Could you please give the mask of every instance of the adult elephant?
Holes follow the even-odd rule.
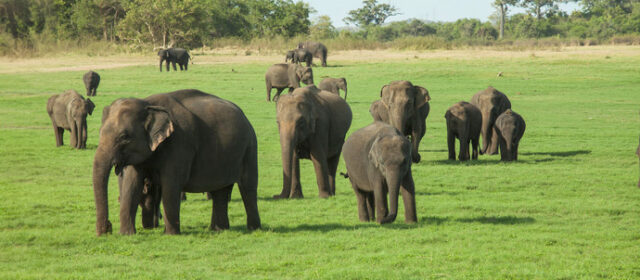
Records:
[[[459,160],[464,161],[469,160],[469,144],[472,143],[472,159],[477,161],[478,155],[478,151],[480,131],[482,122],[482,115],[479,109],[474,105],[465,101],[461,101],[450,107],[445,114],[447,133],[447,137],[449,160],[455,160],[455,139],[459,139],[460,145]]]
[[[325,45],[319,42],[309,41],[305,42],[300,42],[298,45],[298,49],[307,49],[313,56],[314,57],[321,59],[322,65],[322,67],[326,67],[327,53],[328,53],[327,48]]]
[[[275,64],[270,66],[265,74],[265,78],[267,94],[267,101],[271,102],[271,92],[272,88],[276,88],[277,92],[273,100],[276,101],[284,89],[288,89],[290,94],[295,89],[300,87],[300,82],[310,85],[314,84],[313,77],[313,72],[310,67],[306,67],[296,64]]]
[[[281,148],[283,168],[283,188],[281,193],[273,198],[302,198],[303,196],[300,180],[299,158],[311,159],[314,165],[320,197],[324,198],[335,194],[335,176],[343,143],[352,120],[352,111],[346,102],[338,96],[326,91],[322,91],[313,85],[302,88],[295,89],[292,94],[283,96],[278,100],[276,108]]]
[[[475,94],[471,100],[471,104],[475,105],[481,111],[483,120],[481,129],[482,139],[482,149],[480,150],[480,154],[486,154],[493,155],[498,153],[498,142],[497,135],[495,132],[494,125],[497,118],[501,114],[506,110],[511,108],[511,103],[505,94],[490,86],[486,89]]]
[[[136,232],[134,224],[137,209],[145,177],[160,186],[164,214],[165,234],[180,234],[180,212],[181,192],[214,192],[211,229],[229,229],[227,208],[233,185],[238,184],[247,216],[247,226],[251,230],[261,227],[257,204],[257,191],[258,177],[256,136],[253,128],[240,108],[230,102],[197,90],[182,90],[173,92],[153,95],[143,99],[130,98],[117,100],[104,108],[99,143],[94,159],[93,170],[93,183],[97,217],[96,229],[98,236],[112,231],[108,216],[107,188],[110,169],[115,165],[115,173],[122,176],[122,191],[120,195],[120,234],[132,234]]]
[[[413,149],[412,154],[412,161],[417,164],[421,159],[419,152],[419,144],[426,131],[426,119],[430,110],[429,102],[430,98],[428,91],[423,87],[415,85],[408,81],[395,81],[382,87],[380,95],[382,99],[371,103],[370,112],[375,121],[381,121],[390,124],[407,136],[411,135],[411,140]]]
[[[334,78],[329,77],[325,78],[319,83],[318,88],[322,89],[323,90],[331,92],[338,95],[340,90],[344,91],[344,98],[346,101],[347,97],[347,82],[345,78]]]
[[[184,69],[186,72],[188,69],[188,64],[190,57],[186,49],[181,48],[169,48],[165,49],[158,50],[158,55],[160,59],[160,72],[162,72],[162,67],[163,61],[166,61],[166,69],[168,73],[170,71],[169,64],[170,63],[172,64],[174,71],[177,71],[176,62],[179,66],[181,71]]]
[[[64,93],[51,96],[48,100],[47,105],[47,112],[52,122],[56,140],[56,146],[63,146],[63,135],[65,130],[70,131],[70,144],[72,148],[82,149],[86,149],[87,133],[87,115],[91,115],[95,106],[93,102],[88,98],[85,100],[76,90],[66,90]]]
[[[518,151],[519,143],[526,129],[526,124],[523,118],[518,114],[507,108],[496,120],[495,125],[495,132],[496,132],[500,149],[501,161],[516,161],[518,156]]]

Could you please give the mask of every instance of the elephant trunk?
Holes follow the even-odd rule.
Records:
[[[347,88],[346,83],[345,81],[345,85],[343,89],[345,93],[345,94],[344,98],[346,102],[347,98]]]
[[[84,118],[80,120],[78,127],[77,134],[78,132],[78,136],[77,138],[79,143],[77,144],[79,149],[84,149],[86,148],[87,134],[87,126],[86,115]]]
[[[281,151],[282,160],[283,168],[283,188],[281,194],[276,197],[283,198],[289,198],[293,192],[292,191],[296,184],[296,159],[294,149],[295,151],[295,138],[292,128],[290,132],[286,132],[283,128],[280,133]]]
[[[161,73],[162,71],[162,66],[164,59],[163,57],[160,57],[159,62],[159,69]]]
[[[389,111],[389,116],[390,124],[397,129],[402,133],[404,133],[405,121],[405,119],[403,115],[404,113],[400,110],[394,110],[390,112]]]
[[[482,116],[482,125],[481,129],[482,141],[482,149],[480,150],[480,154],[484,154],[487,153],[488,149],[490,146],[492,128],[490,124],[491,124],[490,117],[492,116],[488,113],[483,113]]]
[[[383,224],[390,223],[394,222],[397,216],[398,208],[398,200],[399,192],[401,181],[399,174],[396,170],[392,172],[388,172],[386,177],[389,194],[389,212],[387,216],[382,219],[380,223]]]
[[[98,147],[94,158],[93,169],[93,182],[94,194],[96,209],[96,231],[98,236],[112,232],[112,226],[108,216],[108,182],[113,160],[113,156],[104,151],[102,147]]]

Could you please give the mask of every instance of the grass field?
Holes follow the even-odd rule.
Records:
[[[220,56],[198,57],[188,72],[159,73],[153,56],[141,65],[126,66],[130,58],[69,57],[2,62],[0,80],[0,279],[213,279],[222,278],[245,279],[563,279],[640,279],[640,191],[637,187],[638,159],[634,154],[640,129],[640,47],[628,47],[600,52],[580,49],[569,52],[484,54],[472,50],[440,55],[436,52],[420,54],[373,53],[360,59],[329,59],[330,68],[314,68],[317,83],[321,76],[345,76],[349,84],[349,103],[353,112],[352,132],[370,123],[369,106],[378,97],[381,86],[393,80],[408,80],[428,88],[432,99],[426,134],[421,145],[422,163],[413,164],[418,220],[416,225],[404,224],[402,206],[395,224],[382,226],[358,221],[355,196],[347,179],[337,180],[337,196],[319,200],[311,162],[302,160],[302,186],[306,196],[303,200],[275,201],[270,198],[282,188],[280,149],[274,104],[265,102],[264,72],[269,65],[283,60],[279,57],[251,60]],[[120,97],[142,97],[185,88],[196,88],[232,101],[242,108],[256,130],[259,144],[259,207],[264,229],[248,233],[244,210],[237,188],[229,207],[231,229],[222,233],[208,231],[212,204],[201,194],[189,194],[181,212],[182,236],[163,236],[162,229],[142,230],[138,217],[138,235],[130,236],[111,235],[99,238],[95,237],[95,211],[91,181],[91,166],[97,144],[102,108]],[[501,163],[498,156],[481,156],[479,161],[464,163],[448,161],[444,112],[453,103],[467,99],[491,84],[508,95],[515,110],[525,118],[527,126],[517,163]],[[94,66],[102,77],[93,116],[89,117],[89,137],[86,150],[72,150],[65,132],[65,146],[56,148],[53,132],[45,107],[49,96],[72,87],[83,93],[82,66],[95,60],[109,63]],[[111,176],[109,201],[114,233],[119,230],[116,176]],[[40,71],[40,64],[65,66],[59,69]]]

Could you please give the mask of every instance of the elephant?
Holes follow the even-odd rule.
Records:
[[[290,94],[295,89],[300,87],[300,83],[301,81],[307,85],[311,85],[314,84],[313,77],[313,72],[310,67],[306,67],[296,64],[275,64],[269,67],[265,75],[265,79],[267,92],[267,101],[271,102],[271,92],[272,88],[276,88],[277,92],[273,99],[276,101],[283,90],[288,88]]]
[[[312,65],[313,57],[312,53],[308,51],[309,50],[302,48],[298,48],[300,49],[296,49],[294,55],[294,60],[293,58],[294,63],[300,63],[305,62],[307,67],[311,67]]]
[[[390,124],[407,136],[411,135],[411,140],[413,149],[412,156],[412,161],[417,164],[421,159],[419,152],[419,144],[426,131],[426,122],[430,109],[429,103],[430,99],[428,90],[423,87],[415,85],[408,81],[395,81],[382,87],[380,95],[382,99],[372,103],[369,111],[375,121],[381,121]]]
[[[290,61],[292,62],[290,63],[295,63],[294,60],[295,50],[289,50],[291,51],[287,51],[285,58],[285,63],[289,62]]]
[[[213,208],[210,228],[214,230],[229,229],[227,208],[233,186],[237,182],[244,205],[249,230],[259,229],[261,225],[257,204],[258,169],[257,162],[257,141],[254,129],[240,108],[227,100],[193,89],[152,95],[144,99],[130,98],[118,99],[103,109],[102,123],[99,143],[93,161],[93,186],[96,209],[96,231],[98,236],[111,232],[112,228],[108,215],[108,195],[107,190],[110,170],[115,166],[115,173],[122,176],[120,200],[120,234],[136,234],[134,222],[145,178],[150,178],[154,186],[159,185],[164,213],[165,234],[180,234],[180,214],[181,192],[213,192]]]
[[[319,191],[319,197],[324,198],[335,195],[335,176],[344,139],[352,120],[352,113],[348,104],[338,96],[326,91],[322,91],[313,85],[295,89],[291,95],[284,95],[278,101],[276,107],[283,166],[283,184],[282,193],[273,197],[277,199],[290,198],[302,198],[303,194],[300,182],[300,173],[299,162],[300,158],[309,159],[313,162]]]
[[[477,93],[472,97],[471,102],[474,105],[482,112],[482,126],[481,130],[482,136],[482,148],[479,154],[485,154],[492,155],[497,154],[498,150],[497,136],[494,132],[494,125],[497,117],[507,109],[511,108],[511,104],[506,95],[490,86],[486,89]]]
[[[298,45],[298,49],[307,49],[313,56],[314,57],[321,59],[322,64],[322,68],[327,66],[326,59],[327,61],[327,52],[328,54],[327,48],[325,45],[319,42],[308,41],[306,42],[300,42]]]
[[[411,170],[411,153],[412,147],[410,141],[399,131],[391,125],[381,122],[375,122],[352,133],[346,141],[342,149],[343,156],[347,170],[347,174],[357,198],[359,219],[365,222],[375,219],[379,224],[391,223],[395,221],[398,210],[398,196],[401,190],[405,211],[405,223],[417,223],[414,183]],[[390,211],[387,206],[387,192],[389,193]],[[377,220],[374,211],[374,206],[377,213]]]
[[[150,177],[144,176],[143,187],[140,194],[139,205],[141,209],[141,219],[143,228],[148,229],[159,227],[159,219],[163,217],[160,210],[161,194],[161,190],[157,184],[153,184]],[[119,193],[122,193],[122,190],[124,174],[131,166],[126,166],[118,176]],[[118,201],[120,202],[120,197],[118,197]],[[131,171],[135,173],[135,170]]]
[[[334,78],[328,77],[326,78],[325,78],[319,83],[318,88],[322,89],[323,90],[331,92],[339,95],[339,91],[340,89],[344,91],[344,98],[346,101],[347,97],[347,82],[345,78]]]
[[[177,71],[176,62],[179,66],[181,71],[184,69],[186,72],[188,69],[188,65],[190,57],[189,53],[185,49],[181,48],[169,48],[165,49],[158,50],[158,55],[160,58],[160,72],[162,72],[162,67],[163,61],[166,61],[166,69],[168,73],[170,70],[169,63],[173,63],[172,64],[174,71]]]
[[[93,71],[89,71],[83,75],[83,81],[85,85],[86,91],[86,95],[89,96],[96,96],[97,88],[100,82],[100,78],[99,74]]]
[[[66,90],[64,93],[51,96],[48,100],[47,105],[47,112],[52,122],[56,140],[56,146],[63,146],[63,136],[64,130],[70,131],[70,144],[72,148],[82,149],[86,149],[87,133],[87,115],[91,115],[95,107],[94,103],[88,98],[85,100],[76,90]]]
[[[464,101],[462,101],[455,104],[448,109],[445,114],[447,129],[447,140],[448,144],[449,160],[455,160],[455,138],[459,138],[460,144],[459,160],[464,161],[469,160],[469,142],[472,142],[472,159],[477,161],[478,155],[479,139],[481,130],[482,120],[482,112],[474,105]]]
[[[497,117],[495,124],[495,131],[497,135],[501,158],[502,161],[516,161],[518,156],[518,151],[519,143],[525,131],[526,127],[524,119],[518,114],[509,109],[507,109]]]

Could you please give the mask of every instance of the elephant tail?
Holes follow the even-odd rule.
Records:
[[[349,177],[348,173],[340,172],[340,175],[344,177],[345,179],[349,178]]]

